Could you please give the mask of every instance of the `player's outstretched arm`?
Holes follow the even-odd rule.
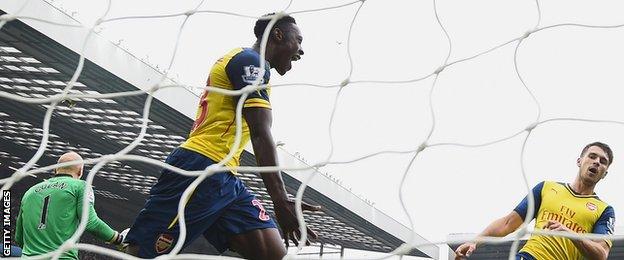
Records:
[[[544,186],[545,182],[539,182],[532,190],[516,207],[513,211],[504,217],[496,220],[489,225],[477,238],[489,236],[490,237],[503,237],[516,230],[523,222],[525,217],[527,217],[529,209],[528,196],[532,196],[534,201],[533,205],[533,212],[537,212],[541,205],[541,192]],[[455,251],[456,255],[455,259],[461,259],[470,256],[474,250],[476,250],[478,243],[472,242],[467,242],[458,247]]]
[[[271,132],[272,118],[271,109],[252,107],[243,109],[243,115],[249,127],[251,140],[258,166],[277,166],[277,155],[273,138]],[[274,202],[280,202],[288,199],[287,195],[281,175],[276,172],[266,172],[261,174],[262,177],[269,194]]]
[[[272,117],[271,110],[266,108],[251,107],[243,109],[243,115],[249,127],[252,144],[258,166],[277,166],[277,155],[274,141],[271,132]],[[297,240],[300,236],[299,226],[297,221],[295,208],[293,200],[289,199],[280,172],[262,172],[261,176],[269,194],[273,202],[277,220],[283,232],[286,243],[289,238],[297,245]],[[301,207],[305,210],[319,210],[321,206],[312,206],[304,202]],[[308,236],[314,239],[317,238],[316,233],[308,227]]]
[[[517,229],[523,222],[522,218],[516,211],[512,211],[512,212],[505,216],[501,218],[494,221],[490,224],[481,232],[477,238],[477,241],[481,237],[503,237],[511,233]],[[456,256],[455,258],[456,260],[466,258],[470,256],[478,246],[478,242],[466,242],[458,247],[455,251]]]
[[[111,227],[98,217],[94,207],[94,195],[91,189],[87,194],[89,196],[88,203],[88,216],[86,228],[86,231],[97,237],[99,239],[106,242],[117,245],[121,244],[123,239],[118,232],[112,229]],[[83,201],[84,191],[78,192],[76,212],[79,219],[82,215],[82,205]]]

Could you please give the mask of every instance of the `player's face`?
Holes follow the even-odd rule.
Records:
[[[582,157],[578,159],[577,164],[579,167],[579,173],[582,181],[588,181],[592,183],[596,183],[603,178],[607,171],[609,164],[607,153],[598,146],[591,146],[583,155]]]
[[[283,34],[283,38],[277,44],[277,54],[272,64],[280,75],[283,75],[292,68],[292,62],[299,60],[304,53],[301,45],[303,38],[299,29],[296,24],[288,24],[284,27]]]

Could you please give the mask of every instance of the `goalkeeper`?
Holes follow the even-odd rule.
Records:
[[[85,193],[86,182],[80,179],[83,172],[83,164],[75,165],[57,168],[55,175],[51,178],[33,186],[25,193],[22,199],[16,225],[16,233],[15,237],[16,243],[23,249],[22,256],[33,256],[45,254],[56,250],[76,232],[82,213],[83,196],[88,196],[88,217],[86,230],[98,238],[112,244],[121,245],[124,236],[112,229],[97,216],[94,207],[94,195],[92,189]],[[68,152],[59,158],[58,163],[81,160],[81,156],[74,152]],[[78,249],[73,249],[64,252],[59,259],[78,259]]]

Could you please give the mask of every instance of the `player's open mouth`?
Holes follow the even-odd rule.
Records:
[[[297,61],[301,59],[301,56],[298,54],[296,54],[291,57],[291,61]]]
[[[590,172],[596,174],[597,172],[597,168],[591,167],[587,170]]]

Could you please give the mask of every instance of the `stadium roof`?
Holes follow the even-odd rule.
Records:
[[[75,71],[79,57],[76,50],[80,50],[87,33],[87,29],[58,26],[29,19],[10,21],[0,31],[0,91],[32,98],[48,97],[60,93]],[[54,111],[50,127],[49,145],[36,167],[55,163],[58,156],[69,150],[77,151],[86,158],[94,158],[120,151],[137,137],[146,95],[107,99],[78,98],[71,101],[76,105],[61,104]],[[408,228],[376,209],[322,174],[314,179],[305,193],[304,200],[324,207],[323,212],[306,215],[307,223],[320,232],[320,242],[355,249],[388,252],[407,241],[412,233]],[[162,78],[162,73],[96,34],[91,37],[85,49],[87,60],[77,83],[71,92],[77,94],[109,93],[149,88]],[[98,214],[115,228],[120,229],[129,226],[146,199],[149,189],[157,180],[159,167],[139,162],[111,162],[99,171],[94,182]],[[132,153],[163,161],[169,152],[183,141],[190,128],[198,97],[186,89],[177,88],[160,90],[152,104],[146,138]],[[27,104],[5,99],[0,102],[0,177],[6,177],[20,167],[33,156],[41,141],[43,118],[48,105]],[[41,0],[30,1],[20,14],[65,24],[79,24],[66,14]],[[244,173],[239,176],[254,193],[266,203],[269,211],[273,208],[258,174]],[[310,171],[285,173],[284,178],[289,191],[292,195]],[[37,178],[27,177],[14,186],[14,198],[20,198],[24,190],[48,176],[38,176]],[[438,258],[438,246],[427,246],[412,251],[411,255]],[[1,14],[14,12],[21,7],[23,1],[4,1],[0,3]],[[306,165],[280,148],[280,159],[291,165]],[[189,252],[214,253],[201,243],[192,245]],[[256,165],[252,154],[245,152],[241,160],[243,165]],[[427,241],[414,233],[417,244]]]

